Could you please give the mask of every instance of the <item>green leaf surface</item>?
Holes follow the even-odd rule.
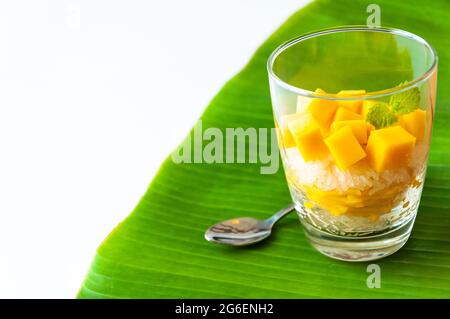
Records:
[[[264,218],[289,202],[290,198],[282,170],[274,175],[260,175],[260,165],[228,164],[175,164],[169,159],[164,162],[159,172],[130,216],[116,228],[100,246],[87,276],[79,292],[79,298],[208,298],[231,297],[262,298],[348,297],[357,298],[450,297],[450,132],[446,127],[450,120],[449,102],[450,22],[448,15],[450,4],[448,0],[420,1],[400,1],[378,0],[383,25],[405,29],[424,37],[437,49],[440,59],[438,94],[429,169],[418,217],[410,239],[404,248],[392,256],[376,262],[381,268],[381,289],[370,289],[366,287],[367,263],[349,263],[332,260],[315,251],[307,241],[296,216],[292,214],[280,222],[271,239],[256,246],[236,249],[212,244],[205,241],[203,235],[206,228],[217,221],[243,215]],[[273,127],[273,122],[265,61],[278,44],[298,35],[322,28],[352,24],[366,24],[366,8],[371,1],[339,1],[325,0],[314,2],[293,15],[259,48],[246,67],[226,84],[208,106],[202,117],[203,127]]]

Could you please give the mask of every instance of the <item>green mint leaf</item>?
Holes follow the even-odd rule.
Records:
[[[407,91],[396,94],[391,96],[389,103],[393,112],[397,115],[400,115],[412,112],[419,107],[420,97],[420,93],[419,88],[415,87]],[[402,85],[408,81],[401,84]]]
[[[387,127],[393,124],[397,121],[397,117],[392,111],[387,103],[381,102],[373,105],[367,114],[366,119],[370,123],[375,126],[376,129]]]

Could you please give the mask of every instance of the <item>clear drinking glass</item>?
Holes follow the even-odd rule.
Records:
[[[397,29],[351,26],[319,31],[296,38],[278,47],[269,58],[268,67],[272,104],[280,151],[290,192],[306,234],[313,246],[324,254],[333,258],[350,261],[364,261],[378,259],[393,253],[402,247],[408,239],[417,213],[426,172],[434,110],[437,70],[437,54],[425,40],[416,35]]]

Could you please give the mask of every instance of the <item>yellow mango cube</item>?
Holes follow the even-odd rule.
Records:
[[[375,100],[364,100],[362,103],[361,114],[364,118],[365,120],[367,117],[367,115],[371,107],[379,102]]]
[[[378,172],[381,172],[388,169],[394,169],[407,166],[416,142],[416,138],[405,130],[403,127],[397,125],[372,131],[369,137],[366,149],[368,159],[372,168]]]
[[[335,161],[340,170],[344,170],[362,159],[366,157],[366,153],[359,143],[357,139],[354,135],[351,128],[349,126],[345,126],[328,136],[324,141]]]
[[[370,123],[366,122],[367,130],[367,136],[369,136],[372,131],[376,129],[375,126]]]
[[[399,120],[400,125],[419,140],[423,139],[425,133],[426,119],[426,111],[418,109],[417,110],[401,116]]]
[[[336,101],[317,98],[312,98],[309,104],[308,109],[311,114],[314,118],[321,129],[322,134],[326,135],[328,132],[335,113],[338,107],[338,103]],[[316,93],[326,94],[326,92],[320,89],[316,89]]]
[[[285,132],[281,132],[283,131],[277,126],[275,128],[279,148],[288,148],[293,147],[296,145],[294,140],[290,132],[289,131]]]
[[[334,121],[338,121],[355,120],[363,120],[364,118],[359,114],[351,111],[343,107],[341,107],[337,109],[334,119]]]
[[[339,107],[343,107],[351,111],[359,114],[361,112],[362,100],[350,100],[346,101],[338,101]],[[364,90],[343,90],[336,94],[340,97],[349,97],[361,95],[363,95],[367,92]]]
[[[297,96],[296,113],[302,113],[306,112],[311,101],[311,98],[299,95]]]
[[[305,115],[304,117],[290,122],[288,125],[291,133],[300,152],[304,160],[307,161],[321,160],[328,156],[329,152],[324,142],[320,127],[318,124],[311,116]]]
[[[355,96],[364,95],[366,92],[366,90],[341,90],[338,94],[338,95],[345,96]]]
[[[335,132],[341,128],[346,126],[350,127],[353,133],[353,134],[357,139],[360,144],[366,144],[367,142],[368,130],[367,123],[363,120],[351,120],[347,121],[336,121],[332,123],[331,128],[331,132]]]
[[[294,138],[291,133],[288,125],[291,121],[302,118],[305,114],[295,113],[294,114],[284,115],[280,117],[279,126],[279,134],[282,136],[279,136],[279,145],[285,148],[295,147],[296,145]]]

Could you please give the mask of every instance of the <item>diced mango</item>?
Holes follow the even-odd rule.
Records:
[[[339,107],[343,107],[351,111],[359,114],[361,111],[362,100],[348,100],[344,101],[338,101]],[[336,94],[340,97],[349,97],[361,95],[363,95],[367,92],[364,90],[343,90]]]
[[[280,145],[284,147],[285,148],[295,147],[296,145],[295,141],[289,129],[288,124],[292,121],[298,119],[299,119],[304,116],[304,114],[300,114],[294,113],[295,114],[284,115],[280,117],[279,125],[280,139]]]
[[[350,111],[347,109],[343,107],[341,107],[337,109],[334,119],[334,121],[338,121],[355,120],[362,120],[364,119],[360,114]]]
[[[409,133],[401,126],[393,126],[372,131],[369,137],[366,149],[367,155],[372,168],[378,172],[381,172],[387,169],[393,169],[407,166],[416,141],[415,137]]]
[[[287,126],[282,130],[280,130],[281,134],[281,138],[283,147],[288,148],[295,147],[296,145],[295,141],[290,132]]]
[[[357,139],[353,134],[352,129],[348,126],[344,126],[337,131],[333,133],[328,137],[324,141],[329,150],[333,157],[339,169],[344,170],[350,166],[354,164],[365,157],[366,157],[366,153],[359,143]]]
[[[371,107],[379,102],[375,100],[364,100],[362,103],[361,114],[364,118],[365,120],[366,118],[368,113]]]
[[[336,121],[332,123],[331,128],[331,132],[335,132],[341,128],[345,126],[349,126],[352,130],[353,134],[357,139],[360,144],[366,144],[367,142],[367,136],[368,131],[367,124],[364,120],[350,120],[348,121]]]
[[[316,121],[320,127],[322,134],[326,135],[328,132],[335,113],[338,107],[338,103],[336,101],[317,98],[312,98],[308,108],[309,111]],[[320,89],[316,89],[316,93],[326,94],[326,92]]]
[[[292,136],[289,131],[288,133],[288,139],[286,139],[286,133],[283,133],[279,127],[277,126],[275,126],[275,130],[279,147],[280,148],[289,148],[295,146],[295,142],[292,137]]]
[[[312,117],[308,115],[304,115],[304,117],[290,122],[288,125],[291,133],[302,156],[305,161],[309,161],[320,160],[324,159],[329,153],[327,148],[324,143],[323,138],[320,127],[316,121]]]
[[[406,129],[409,133],[413,135],[419,140],[423,139],[425,131],[426,121],[426,111],[418,109],[412,112],[401,116],[399,120],[401,126]]]
[[[354,96],[363,95],[367,92],[364,90],[341,90],[338,94],[338,95],[347,96]]]
[[[299,113],[304,113],[307,109],[312,99],[304,96],[298,95],[297,98],[296,112]]]
[[[370,123],[366,122],[367,130],[367,136],[369,136],[372,131],[376,129],[375,126]]]

